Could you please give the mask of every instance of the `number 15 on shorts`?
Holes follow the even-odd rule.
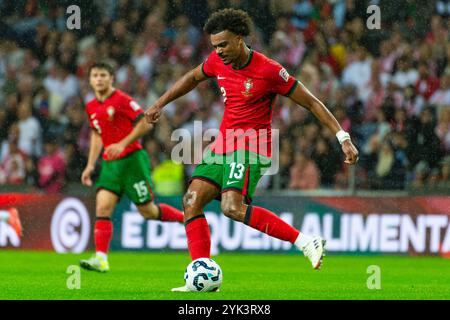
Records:
[[[133,186],[135,189],[139,198],[139,200],[140,202],[144,201],[148,194],[148,191],[145,180],[142,180],[142,181],[135,183]]]

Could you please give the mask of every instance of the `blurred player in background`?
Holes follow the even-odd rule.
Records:
[[[17,210],[18,209],[12,208],[5,210],[0,210],[0,221],[4,221],[6,222],[13,227],[15,231],[19,237],[22,237],[22,227],[19,214]]]
[[[146,219],[181,222],[183,221],[183,213],[177,209],[166,204],[155,204],[152,188],[149,157],[138,140],[150,130],[151,126],[143,118],[144,113],[140,106],[130,97],[123,92],[113,87],[114,75],[112,66],[102,63],[96,63],[89,68],[89,82],[95,93],[95,98],[86,105],[86,110],[92,130],[91,135],[88,163],[81,176],[82,183],[87,186],[92,186],[91,176],[94,170],[96,162],[104,146],[102,166],[99,178],[96,184],[97,189],[96,200],[96,221],[94,231],[96,254],[88,260],[81,260],[80,265],[85,269],[105,272],[109,270],[107,255],[112,235],[113,228],[111,218],[115,207],[122,195],[126,194],[137,207],[142,216]]]
[[[324,251],[325,241],[318,236],[309,236],[300,232],[282,220],[274,213],[264,208],[251,205],[251,198],[258,182],[271,155],[271,134],[272,108],[277,94],[283,95],[311,111],[320,122],[331,130],[340,142],[348,164],[355,164],[358,159],[358,152],[352,143],[349,134],[343,130],[338,122],[321,101],[308,91],[301,82],[290,76],[280,64],[253,50],[246,45],[244,38],[250,34],[252,22],[248,14],[242,10],[224,9],[213,14],[206,23],[204,29],[210,36],[210,40],[214,49],[205,62],[183,76],[145,112],[148,123],[155,123],[159,118],[163,107],[172,101],[194,89],[200,82],[210,78],[216,78],[224,99],[225,110],[218,136],[210,150],[205,154],[202,163],[197,166],[192,176],[188,190],[183,200],[185,223],[189,251],[192,259],[210,257],[210,230],[203,212],[204,206],[215,198],[221,197],[221,209],[226,216],[276,238],[291,242],[307,256],[316,270],[321,267]],[[186,287],[171,289],[175,291],[189,291]],[[243,144],[234,140],[247,139]],[[265,160],[256,163],[250,159]],[[236,130],[242,131],[235,135]]]

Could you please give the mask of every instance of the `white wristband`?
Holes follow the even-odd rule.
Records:
[[[350,140],[350,137],[349,133],[344,131],[345,130],[341,130],[336,133],[336,137],[341,145],[345,140]]]

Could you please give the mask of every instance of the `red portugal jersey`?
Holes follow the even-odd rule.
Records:
[[[211,148],[215,153],[222,154],[245,149],[271,158],[271,127],[273,107],[277,94],[288,96],[293,92],[298,82],[278,63],[260,53],[251,50],[248,63],[239,69],[234,69],[231,64],[225,65],[215,51],[210,54],[202,66],[203,73],[208,77],[215,77],[217,81],[224,99],[224,113],[218,136]]]
[[[116,89],[103,103],[95,98],[86,104],[86,110],[89,120],[91,128],[100,134],[104,148],[111,144],[119,142],[133,130],[134,125],[143,115],[143,110],[132,98],[123,92]],[[142,149],[142,146],[139,141],[135,141],[127,146],[119,157],[122,158],[134,151]],[[105,151],[102,159],[108,160]]]

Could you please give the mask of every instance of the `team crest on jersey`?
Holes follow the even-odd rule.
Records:
[[[252,93],[250,93],[250,91],[253,87],[253,83],[252,79],[248,78],[244,83],[245,92],[244,90],[242,93],[245,97],[248,97],[252,95]]]
[[[109,106],[107,109],[108,119],[109,121],[113,121],[115,112],[115,108],[113,106]]]

